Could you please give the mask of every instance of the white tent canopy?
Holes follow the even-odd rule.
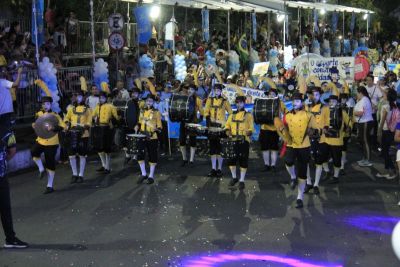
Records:
[[[323,3],[314,3],[298,1],[286,1],[286,5],[289,7],[296,8],[315,9],[320,10],[324,9],[326,11],[334,12],[332,11],[355,13],[366,13],[370,14],[374,13],[373,11],[365,9],[349,7],[340,5],[336,5]],[[267,0],[267,2],[270,1],[279,1],[277,0]]]

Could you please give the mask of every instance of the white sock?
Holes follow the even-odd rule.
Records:
[[[320,180],[322,172],[322,166],[320,165],[316,165],[315,179],[314,186],[314,187],[318,187],[319,185]]]
[[[286,168],[292,180],[296,179],[295,167],[294,165],[292,166],[287,166],[286,164]]]
[[[217,156],[215,155],[211,155],[211,159],[212,167],[213,170],[216,170],[217,160]]]
[[[154,180],[154,174],[156,166],[156,164],[150,164],[150,171],[149,178],[153,178]]]
[[[98,153],[98,154],[101,160],[102,166],[104,168],[106,168],[106,157],[105,153],[102,152]]]
[[[278,156],[278,151],[271,151],[271,166],[276,166],[276,164]]]
[[[341,164],[341,169],[344,169],[345,164],[347,160],[346,159],[346,153],[347,155],[346,151],[342,151]]]
[[[270,166],[270,151],[262,151],[264,163],[265,164],[263,165]]]
[[[84,176],[85,167],[86,163],[86,157],[84,156],[80,156],[80,167],[79,176],[82,177]]]
[[[305,190],[306,180],[302,179],[298,179],[298,194],[297,199],[299,199],[303,200],[304,190]]]
[[[131,155],[126,152],[128,151],[125,151],[125,158],[131,158]]]
[[[323,165],[323,169],[327,174],[329,171],[329,166],[328,162],[327,162],[323,163],[322,167]]]
[[[243,168],[240,168],[240,182],[244,182],[247,169]]]
[[[35,158],[34,156],[33,160],[37,166],[39,170],[39,172],[43,172],[44,170],[44,168],[41,158]]]
[[[69,157],[71,167],[73,175],[73,176],[77,176],[78,175],[77,168],[77,163],[76,156],[73,156]]]
[[[50,170],[47,170],[48,176],[48,180],[47,187],[51,187],[51,188],[53,187],[53,183],[55,174],[55,172]]]
[[[340,168],[336,167],[334,167],[334,178],[339,178],[339,176]]]
[[[310,170],[310,166],[311,165],[307,164],[307,184],[310,185],[312,184],[311,174]]]
[[[142,176],[147,176],[147,174],[145,166],[145,161],[140,161],[138,162],[141,170]]]
[[[194,160],[196,149],[196,147],[190,147],[190,162],[193,162]]]
[[[105,153],[106,165],[105,169],[110,170],[110,167],[111,155],[107,153],[106,155]]]
[[[218,166],[218,170],[222,170],[223,160],[222,156],[218,155],[217,154]]]
[[[231,169],[232,178],[235,179],[237,178],[236,170],[236,166],[229,166],[230,171]]]
[[[180,146],[180,148],[182,155],[183,161],[186,161],[187,159],[187,157],[186,146]]]

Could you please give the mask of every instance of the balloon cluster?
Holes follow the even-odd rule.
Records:
[[[153,77],[154,75],[154,71],[153,69],[154,65],[151,59],[147,54],[143,54],[140,58],[139,60],[140,72],[140,76],[148,78],[149,77]]]
[[[44,57],[42,61],[42,62],[39,63],[39,75],[41,79],[45,82],[51,94],[51,96],[53,100],[52,106],[52,110],[58,114],[61,110],[59,104],[60,97],[57,85],[57,79],[56,75],[57,71],[53,64],[51,63],[50,62],[48,57]]]
[[[216,63],[216,59],[214,53],[209,50],[205,53],[206,57],[206,65],[212,65],[216,66],[217,65]]]
[[[185,59],[186,58],[182,55],[175,55],[174,57],[175,73],[176,79],[181,81],[182,83],[186,77],[187,73],[187,69]]]
[[[238,74],[240,70],[240,61],[239,56],[235,50],[230,50],[229,55],[229,74],[232,75]]]
[[[351,52],[351,44],[349,39],[344,39],[343,46],[344,54],[347,55]]]
[[[278,74],[278,66],[279,62],[278,55],[278,50],[274,49],[271,49],[269,52],[269,57],[270,65],[269,67],[271,71],[273,76],[277,76]]]
[[[107,85],[109,83],[108,74],[108,63],[106,62],[101,58],[100,58],[95,62],[94,67],[94,71],[93,76],[94,82],[99,89],[103,87],[101,85],[104,81]]]

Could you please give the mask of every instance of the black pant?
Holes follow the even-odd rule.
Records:
[[[370,143],[373,147],[377,147],[378,143],[377,140],[377,136],[378,126],[377,117],[376,113],[374,114],[372,114],[373,119],[372,124],[371,131],[372,129],[372,136],[370,138]]]
[[[162,130],[160,134],[158,134],[160,142],[160,147],[165,153],[169,153],[169,145],[168,128],[168,122],[166,121],[162,121]]]
[[[259,136],[259,140],[261,148],[262,151],[266,151],[270,150],[277,151],[279,150],[279,137],[277,131],[263,130],[261,128]]]
[[[0,215],[3,228],[4,232],[5,235],[7,240],[11,240],[15,237],[15,233],[13,227],[12,214],[11,209],[10,192],[9,183],[7,177],[0,177]]]
[[[339,146],[329,145],[325,143],[320,144],[320,145],[318,157],[320,160],[318,164],[319,166],[323,163],[328,162],[331,157],[333,161],[333,166],[339,168],[341,167],[341,160],[342,146]]]
[[[249,151],[249,147],[250,145],[248,141],[244,141],[236,144],[237,148],[236,149],[237,152],[238,150],[237,157],[233,159],[228,159],[228,166],[236,166],[237,162],[239,162],[239,164],[240,168],[244,168],[247,169],[248,167]]]
[[[53,145],[45,146],[40,144],[36,142],[33,147],[31,151],[31,155],[36,158],[40,158],[42,153],[44,153],[45,159],[45,168],[52,171],[55,171],[56,165],[56,161],[55,159],[58,147],[58,145]]]
[[[394,133],[389,130],[384,130],[382,133],[382,155],[384,159],[385,165],[385,169],[388,170],[394,170],[395,168],[393,161],[389,154],[389,149],[391,145],[394,141]]]
[[[222,146],[221,148],[220,138],[211,138],[213,139],[209,139],[209,152],[210,156],[216,155],[220,155],[221,154]]]
[[[158,150],[157,152],[158,144],[158,140],[156,139],[145,140],[145,151],[144,151],[138,154],[137,159],[139,161],[141,161],[145,160],[145,152],[146,150],[148,154],[149,163],[157,163],[158,159]]]
[[[370,160],[371,146],[371,137],[370,137],[372,126],[373,128],[373,121],[369,121],[369,122],[362,123],[358,123],[357,125],[358,131],[358,138],[361,145],[363,149],[363,155],[364,159],[369,160]]]
[[[296,170],[296,174],[299,179],[307,179],[307,166],[309,162],[310,158],[310,147],[302,148],[296,148],[288,147],[286,152],[286,156],[285,161],[286,165],[290,167],[294,165]]]

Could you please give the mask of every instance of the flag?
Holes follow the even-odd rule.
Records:
[[[318,10],[314,9],[313,12],[314,12],[313,16],[314,22],[314,32],[318,32],[319,31],[318,20]]]
[[[39,47],[44,44],[45,40],[44,27],[44,0],[36,0],[32,1],[32,27],[31,31],[32,41],[35,45],[36,43],[35,31],[35,27],[36,26],[37,26],[37,38],[38,44],[37,44]],[[36,24],[37,25],[35,25],[35,14],[36,16]],[[36,10],[36,14],[35,13],[35,8]]]
[[[256,14],[254,11],[252,14],[251,12],[252,24],[252,37],[254,41],[257,41],[257,27]]]
[[[209,10],[205,8],[203,9],[202,10],[202,25],[203,37],[205,41],[209,42],[210,37],[209,34]]]
[[[332,33],[335,34],[337,29],[338,19],[338,14],[336,11],[332,13]]]
[[[151,39],[152,35],[152,22],[151,24],[149,13],[150,15],[150,6],[141,6],[133,9],[137,24],[137,37],[140,45],[141,44],[147,44],[147,42]]]

